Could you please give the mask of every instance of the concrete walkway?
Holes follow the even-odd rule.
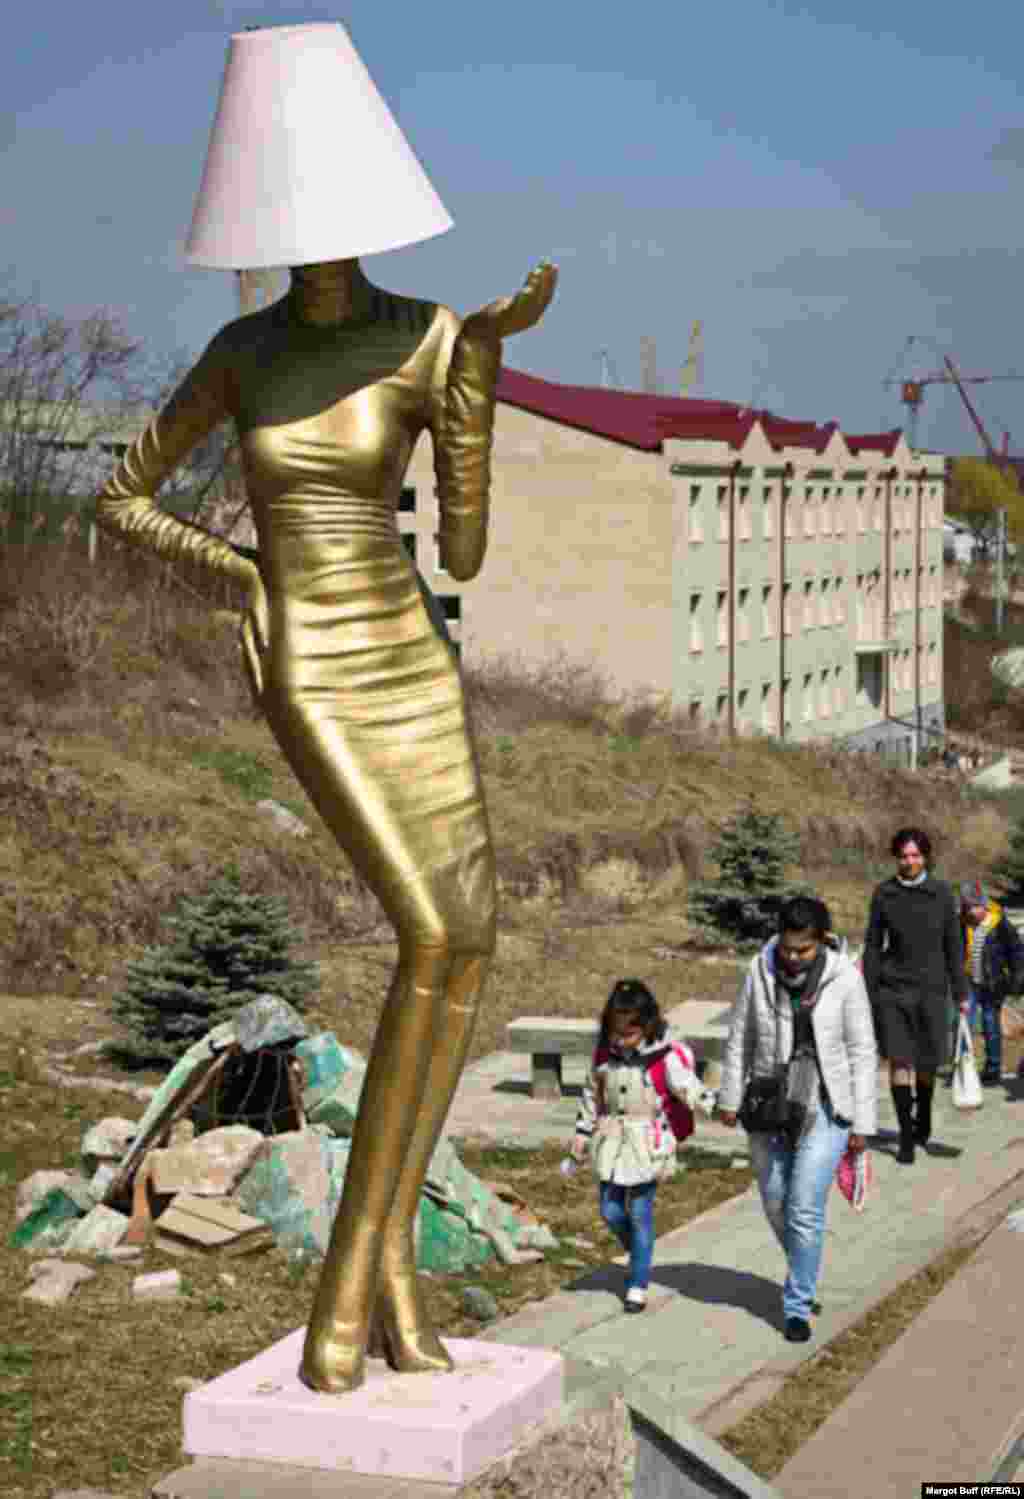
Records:
[[[935,1131],[930,1154],[920,1151],[914,1168],[900,1167],[893,1156],[896,1122],[887,1087],[880,1073],[879,1132],[872,1151],[874,1187],[865,1212],[856,1215],[836,1190],[830,1200],[824,1269],[818,1294],[824,1306],[808,1345],[789,1345],[781,1337],[781,1285],[785,1266],[753,1188],[682,1229],[658,1238],[647,1312],[637,1318],[624,1315],[621,1305],[624,1258],[587,1274],[558,1293],[483,1331],[483,1339],[558,1349],[573,1363],[577,1388],[591,1369],[596,1383],[611,1370],[640,1374],[683,1417],[716,1436],[778,1390],[787,1377],[946,1247],[963,1236],[991,1229],[1024,1201],[1024,1087],[1007,1078],[1000,1089],[986,1090],[983,1109],[959,1114],[941,1082],[935,1094]],[[577,1098],[543,1104],[528,1096],[529,1058],[500,1053],[476,1065],[464,1078],[449,1124],[452,1135],[527,1145],[571,1137]],[[840,1432],[850,1411],[850,1461],[857,1445],[897,1443],[912,1389],[896,1400],[891,1387],[873,1407],[867,1430],[853,1422],[852,1397],[826,1424]],[[916,1482],[950,1473],[937,1456],[949,1448],[949,1421],[943,1403],[931,1399],[914,1411],[923,1452],[936,1451],[936,1469],[918,1472]],[[998,1437],[990,1442],[991,1421],[978,1437],[994,1449],[1024,1431],[1024,1387],[1016,1380],[999,1384]],[[744,1133],[700,1120],[694,1143],[735,1156],[747,1154]],[[921,1358],[938,1358],[934,1327],[945,1325],[944,1361],[955,1366],[959,1337],[943,1309],[924,1328],[932,1342]],[[893,1468],[894,1482],[886,1487],[884,1452],[866,1490],[879,1499],[908,1494],[906,1469]],[[850,1493],[848,1468],[845,1487],[821,1487],[827,1456],[806,1485],[795,1476],[791,1494],[817,1498]],[[975,1316],[982,1305],[998,1325],[1008,1302],[960,1288]],[[1002,1265],[1004,1274],[1017,1246],[1024,1262],[1024,1239],[1005,1231]],[[983,1361],[971,1363],[975,1400],[986,1401]],[[918,1322],[897,1346],[914,1368]],[[670,1017],[683,1036],[697,1009],[690,1003]],[[567,1093],[582,1081],[583,1067],[566,1066]],[[857,1388],[864,1399],[880,1374],[876,1369]],[[991,1474],[955,1473],[951,1477],[986,1480]]]

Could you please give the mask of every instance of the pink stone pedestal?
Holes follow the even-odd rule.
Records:
[[[380,1360],[367,1360],[365,1384],[340,1396],[311,1391],[300,1382],[298,1371],[306,1330],[302,1327],[252,1359],[184,1396],[183,1449],[189,1456],[273,1462],[348,1473],[426,1480],[453,1485],[466,1483],[517,1444],[526,1428],[558,1411],[563,1391],[563,1357],[547,1350],[462,1339],[442,1340],[456,1366],[452,1373],[398,1375]]]

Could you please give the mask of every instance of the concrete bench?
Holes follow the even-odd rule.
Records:
[[[549,1100],[561,1098],[563,1089],[562,1058],[566,1056],[590,1058],[598,1041],[599,1027],[597,1020],[538,1017],[521,1017],[507,1024],[506,1030],[508,1051],[531,1056],[531,1097]],[[721,1003],[705,1004],[689,1004],[682,1033],[692,1048],[702,1077],[708,1064],[721,1062],[728,1031],[728,1009],[723,1010]],[[688,1019],[692,1011],[693,1023]]]
[[[532,1017],[522,1017],[507,1024],[506,1031],[509,1051],[531,1055],[531,1094],[534,1098],[557,1099],[562,1096],[562,1056],[591,1057],[598,1039],[599,1027],[597,1020]]]

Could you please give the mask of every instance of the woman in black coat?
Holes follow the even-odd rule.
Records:
[[[913,1164],[916,1144],[926,1145],[931,1133],[931,1111],[935,1072],[948,1059],[948,994],[951,989],[957,1006],[968,998],[958,900],[950,886],[931,875],[931,843],[927,833],[917,828],[903,828],[894,835],[890,850],[898,862],[896,876],[879,884],[873,894],[864,945],[863,975],[874,1015],[879,1051],[889,1064],[890,1086],[900,1128],[899,1163]],[[916,1112],[911,1083],[916,1076]]]

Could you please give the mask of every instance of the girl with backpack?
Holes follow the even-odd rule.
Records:
[[[605,1223],[630,1256],[625,1303],[626,1312],[637,1313],[645,1308],[654,1244],[653,1208],[657,1182],[675,1174],[677,1146],[694,1131],[693,1108],[708,1110],[707,1096],[696,1075],[693,1055],[688,1047],[667,1037],[668,1028],[652,992],[639,979],[621,979],[614,985],[601,1017],[599,1038],[576,1122],[572,1156],[580,1162],[591,1148],[593,1168],[600,1184],[600,1212]]]

